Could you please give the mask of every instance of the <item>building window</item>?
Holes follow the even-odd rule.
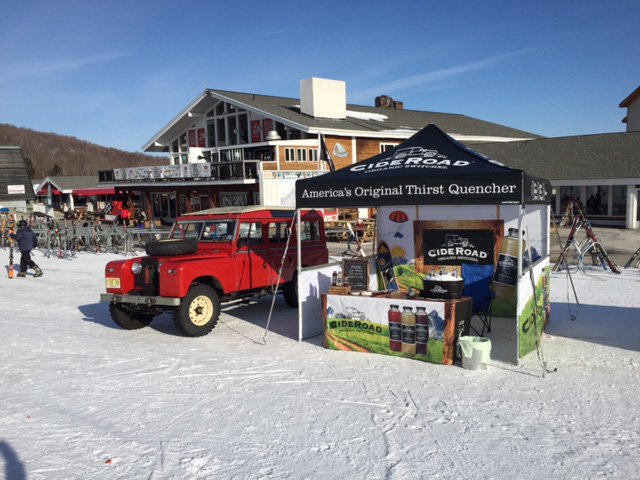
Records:
[[[221,205],[222,207],[237,206],[242,206],[247,205],[247,192],[226,192],[220,194]]]
[[[220,147],[226,145],[226,137],[225,118],[216,118],[216,146]]]
[[[318,160],[318,150],[314,148],[313,149],[309,149],[309,161],[312,162],[317,162]]]
[[[608,208],[607,202],[608,196],[608,187],[598,186],[586,186],[586,199],[585,206],[587,215],[606,215]]]
[[[298,148],[297,151],[297,161],[300,162],[306,162],[307,160],[307,149],[302,148]]]
[[[238,115],[238,129],[239,143],[244,144],[249,143],[249,136],[248,117],[246,113],[243,113]]]
[[[627,186],[622,186],[617,185],[613,186],[612,201],[612,215],[617,215],[622,216],[626,215],[626,200]]]
[[[229,145],[238,145],[238,138],[237,123],[235,115],[231,115],[227,117],[229,137]]]
[[[560,204],[561,212],[559,213],[563,214],[568,206],[569,202],[574,201],[581,202],[580,195],[581,187],[575,186],[560,186],[560,192],[561,206]]]
[[[295,160],[295,149],[291,147],[288,147],[284,149],[285,153],[285,162],[294,162]]]
[[[381,143],[380,146],[380,153],[382,153],[386,151],[394,148],[398,146],[400,144],[396,143]]]
[[[212,120],[208,120],[207,123],[207,139],[208,141],[207,146],[209,147],[213,147],[216,145],[215,140],[215,122]]]

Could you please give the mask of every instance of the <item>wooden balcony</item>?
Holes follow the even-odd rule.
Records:
[[[153,182],[162,183],[167,182],[194,181],[209,182],[218,180],[223,181],[257,179],[257,173],[259,160],[236,160],[232,161],[216,161],[176,165],[121,168],[103,171],[99,171],[99,183],[124,183]]]

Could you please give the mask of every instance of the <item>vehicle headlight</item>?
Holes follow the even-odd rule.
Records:
[[[135,262],[133,264],[132,262],[131,269],[132,273],[135,275],[139,274],[142,270],[142,268],[141,263]]]

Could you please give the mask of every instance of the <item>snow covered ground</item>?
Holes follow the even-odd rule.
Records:
[[[296,314],[279,299],[265,345],[262,341],[270,299],[251,305],[226,306],[219,325],[210,335],[197,339],[178,336],[168,315],[157,318],[149,329],[122,331],[110,321],[106,305],[97,301],[103,286],[103,265],[116,254],[82,254],[72,261],[45,258],[37,251],[34,256],[45,272],[44,278],[0,278],[1,309],[0,330],[0,470],[6,479],[435,479],[631,479],[640,477],[640,418],[637,413],[640,367],[640,271],[631,269],[617,275],[594,269],[573,275],[581,306],[577,313],[565,273],[552,274],[552,323],[542,343],[548,370],[558,370],[544,376],[536,352],[527,356],[519,367],[493,362],[487,370],[467,370],[378,355],[324,350],[318,337],[302,343],[295,342]]]

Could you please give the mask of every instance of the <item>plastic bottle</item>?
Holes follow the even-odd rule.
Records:
[[[390,345],[390,351],[402,351],[402,336],[401,313],[398,305],[391,305],[388,313]]]
[[[402,353],[411,355],[415,355],[416,351],[416,318],[411,307],[405,306],[401,315],[402,339]]]
[[[493,290],[495,293],[495,298],[501,300],[509,302],[513,300],[517,288],[518,272],[518,228],[510,228],[508,234],[504,239],[501,247],[495,272],[493,282]],[[523,239],[522,244],[523,253],[525,249],[525,243]]]
[[[426,355],[427,351],[427,345],[429,337],[429,326],[428,317],[426,311],[426,307],[416,307],[415,322],[416,324],[415,328],[416,346],[416,354]]]

